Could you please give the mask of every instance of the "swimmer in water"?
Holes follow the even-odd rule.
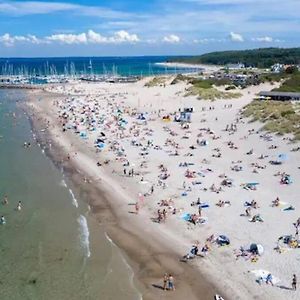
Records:
[[[4,217],[5,216],[1,216],[0,221],[1,226],[2,225],[6,224],[6,221]]]
[[[3,205],[9,204],[8,203],[8,197],[6,194],[4,197],[3,203],[2,201]]]
[[[17,207],[17,211],[20,211],[22,208],[21,200],[20,202],[19,200]]]

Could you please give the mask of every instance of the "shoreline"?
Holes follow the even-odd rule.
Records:
[[[70,169],[78,173],[75,181],[87,195],[94,186],[99,188],[98,193],[105,199],[88,199],[94,213],[99,222],[107,222],[107,233],[125,253],[141,286],[141,290],[147,299],[170,299],[184,298],[197,299],[205,293],[207,299],[212,299],[216,293],[227,299],[280,299],[291,294],[283,289],[271,289],[264,285],[258,288],[254,273],[262,269],[271,271],[283,281],[287,281],[294,266],[297,252],[279,256],[273,246],[280,235],[290,233],[292,224],[297,216],[297,210],[287,213],[270,205],[276,196],[295,206],[298,193],[295,185],[283,187],[274,174],[279,170],[290,173],[295,181],[300,180],[299,170],[293,162],[299,161],[298,154],[292,152],[286,138],[260,132],[262,124],[258,122],[248,123],[248,119],[241,117],[241,109],[251,102],[260,89],[268,90],[274,87],[268,84],[250,87],[242,91],[239,99],[210,102],[192,97],[183,97],[186,83],[170,84],[171,77],[165,86],[145,87],[146,80],[132,84],[121,85],[97,84],[93,85],[83,84],[51,88],[43,97],[32,90],[32,97],[41,100],[33,103],[45,122],[49,121],[49,129],[54,139],[70,157]],[[212,244],[208,255],[185,263],[179,261],[193,244],[205,241],[211,234],[229,236],[230,247],[220,247],[216,242]],[[237,259],[236,254],[240,247],[246,247],[251,243],[260,243],[266,249],[265,254],[254,263],[246,259]],[[184,104],[194,109],[192,120],[188,128],[182,128],[178,122],[164,121],[165,114],[174,115]],[[256,198],[261,205],[258,210],[268,222],[255,224],[241,214],[245,209],[245,202]],[[153,285],[161,285],[162,275],[166,272],[173,272],[178,290],[174,293],[164,293]],[[280,167],[272,165],[266,158],[289,152],[290,159]],[[204,216],[204,224],[193,224],[183,218],[186,213]],[[97,153],[94,143],[105,131],[105,149]],[[167,206],[167,222],[155,222],[158,210]],[[201,215],[193,202],[199,197],[209,205]],[[244,188],[245,182],[260,182],[258,193]],[[144,197],[141,208],[137,214],[134,208],[141,192]],[[235,183],[230,186],[221,186],[224,176]],[[218,207],[217,201],[232,201],[227,208]],[[170,174],[162,185],[162,166]],[[134,177],[123,171],[127,166],[135,169]],[[124,131],[120,130],[119,116],[127,122]],[[224,129],[233,123],[238,128],[234,132]],[[210,142],[205,147],[198,143],[200,137]],[[87,174],[91,184],[83,183],[83,174]],[[140,113],[147,115],[146,121],[140,121]],[[187,169],[194,171],[194,176],[188,178]],[[255,155],[248,155],[247,151],[254,147]],[[216,184],[220,189],[218,193],[211,187]],[[156,187],[154,193],[149,194],[150,186]],[[86,138],[80,137],[82,130],[86,130]],[[98,120],[98,124],[93,127],[91,121]],[[270,147],[270,143],[278,144],[275,148]],[[285,222],[277,222],[285,217]],[[238,147],[229,147],[232,143]],[[263,229],[269,232],[267,237]],[[66,122],[63,117],[67,113]],[[61,98],[56,98],[60,92]],[[63,123],[66,127],[63,133]],[[161,202],[168,201],[167,205]]]
[[[75,192],[91,207],[91,214],[104,228],[106,233],[121,251],[134,273],[134,282],[139,291],[143,294],[143,299],[181,299],[187,296],[191,299],[212,299],[219,290],[196,267],[192,265],[180,262],[180,253],[170,247],[164,237],[161,237],[154,232],[147,231],[147,235],[140,231],[141,221],[134,220],[128,215],[127,211],[121,211],[118,204],[112,205],[111,199],[116,200],[116,188],[112,186],[107,186],[107,180],[105,183],[100,181],[105,181],[105,170],[102,177],[99,182],[95,182],[88,184],[83,183],[83,176],[91,177],[77,162],[68,161],[64,160],[68,152],[55,138],[55,134],[51,130],[47,130],[44,139],[40,133],[38,135],[46,149],[45,152],[57,167],[63,168],[65,174],[71,181],[75,188]],[[176,292],[167,292],[161,291],[162,277],[165,272],[170,272],[175,275],[176,285]],[[28,114],[32,123],[33,127],[38,134],[39,129],[44,129],[46,124],[40,118],[45,117],[44,112],[39,111],[39,117],[32,115],[32,108],[29,108]],[[41,90],[37,93],[44,99],[63,97],[59,94],[51,94]],[[121,186],[117,196],[122,196]],[[28,100],[28,103],[32,104],[32,100]],[[51,141],[51,148],[48,146]]]

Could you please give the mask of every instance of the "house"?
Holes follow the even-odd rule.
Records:
[[[282,73],[280,72],[284,71],[284,65],[282,64],[277,63],[271,66],[271,72],[276,73]]]
[[[230,64],[226,65],[226,68],[229,70],[233,70],[244,69],[245,67],[245,65],[241,63],[237,63],[239,64]]]
[[[292,92],[281,92],[273,91],[267,92],[263,91],[259,93],[259,96],[260,100],[269,100],[286,101],[300,101],[300,93]]]

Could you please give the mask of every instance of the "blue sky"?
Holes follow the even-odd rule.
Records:
[[[31,56],[107,56],[150,55],[180,55],[199,54],[211,51],[234,49],[241,49],[263,47],[290,47],[299,46],[300,38],[300,0],[158,0],[107,0],[17,1],[8,1],[0,0],[0,56]]]

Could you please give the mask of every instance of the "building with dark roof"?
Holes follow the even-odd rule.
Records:
[[[269,99],[269,100],[288,101],[300,101],[300,93],[294,92],[289,92],[271,91],[267,92],[263,91],[259,93],[259,96],[262,101],[263,100]]]

